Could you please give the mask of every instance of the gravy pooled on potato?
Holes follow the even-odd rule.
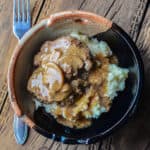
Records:
[[[112,101],[117,94],[118,91],[123,91],[125,87],[125,80],[128,75],[128,70],[119,67],[117,58],[113,54],[106,42],[102,41],[99,42],[95,39],[89,40],[86,35],[80,35],[76,33],[72,33],[71,35],[61,37],[53,41],[46,41],[42,46],[39,52],[35,55],[34,60],[34,65],[38,67],[33,72],[28,81],[27,89],[42,103],[49,105],[49,110],[46,111],[51,114],[58,122],[66,126],[73,128],[84,128],[90,126],[93,118],[98,118],[103,112],[108,112],[111,106]]]

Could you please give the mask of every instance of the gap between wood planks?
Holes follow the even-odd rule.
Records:
[[[148,10],[150,4],[150,0],[148,0],[145,6],[145,8],[142,16],[141,19],[140,23],[137,25],[138,30],[135,40],[135,44],[137,42],[140,32],[142,28],[143,22],[146,16],[146,14]]]

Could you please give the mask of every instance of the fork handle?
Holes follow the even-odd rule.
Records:
[[[14,116],[14,120],[13,125],[15,138],[17,143],[22,145],[23,144],[25,143],[28,137],[29,127],[20,119],[22,118],[20,118],[15,115]]]

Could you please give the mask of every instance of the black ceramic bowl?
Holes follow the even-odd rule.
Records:
[[[51,17],[47,22],[47,26],[42,26],[42,22],[41,27],[38,31],[35,27],[30,32],[37,31],[31,34],[25,35],[24,41],[22,45],[18,47],[14,55],[10,65],[8,77],[9,81],[8,83],[10,95],[12,100],[12,104],[15,105],[14,109],[17,115],[21,117],[23,115],[27,116],[25,120],[29,126],[33,128],[40,133],[47,137],[64,143],[73,144],[90,144],[95,142],[107,135],[111,133],[117,128],[123,124],[132,116],[139,101],[143,85],[143,66],[140,54],[137,48],[134,43],[128,35],[119,27],[116,24],[112,23],[106,19],[91,13],[84,12],[78,11],[73,11],[69,12],[61,13],[59,15]],[[62,18],[65,19],[61,28],[66,25],[74,31],[74,27],[80,31],[87,32],[91,30],[93,34],[92,27],[87,31],[88,27],[83,29],[82,26],[87,23],[86,19],[90,19],[94,22],[97,18],[97,22],[107,26],[107,30],[104,30],[100,35],[95,37],[99,40],[103,40],[107,42],[114,53],[118,58],[119,62],[119,66],[124,67],[129,69],[129,76],[126,82],[126,87],[123,92],[119,92],[117,97],[114,100],[111,108],[109,112],[101,115],[99,119],[93,120],[93,124],[89,127],[84,129],[72,129],[62,125],[58,124],[52,116],[46,113],[42,107],[37,110],[33,109],[34,105],[35,104],[31,104],[31,96],[29,92],[27,92],[26,87],[28,76],[33,64],[33,57],[37,52],[42,43],[46,40],[51,39],[55,39],[55,37],[46,36],[48,31],[52,33],[60,28],[59,23],[53,29],[49,29],[55,21],[55,23]],[[18,76],[18,70],[25,64],[30,66],[21,70]],[[68,18],[73,18],[73,22],[71,24],[67,24]],[[25,58],[22,63],[23,57],[29,58],[27,62]],[[64,32],[59,35],[66,33],[66,28],[64,28]],[[55,18],[52,23],[52,18]],[[56,17],[61,16],[59,19]],[[40,39],[41,35],[43,37]]]

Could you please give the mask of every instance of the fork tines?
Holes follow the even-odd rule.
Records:
[[[16,22],[18,21],[21,22],[19,21],[28,22],[30,21],[30,1],[28,0],[14,0],[13,11],[13,18],[14,20],[12,21]]]

